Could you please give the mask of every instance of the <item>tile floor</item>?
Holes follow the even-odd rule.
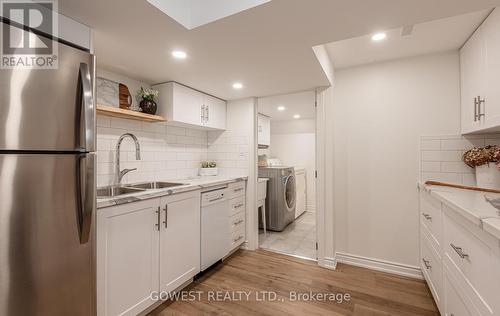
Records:
[[[265,237],[262,228],[259,232],[259,244],[260,248],[303,257],[312,259],[316,259],[316,251],[315,247],[316,239],[316,234],[315,213],[309,212],[305,212],[293,222],[287,226],[283,232],[277,232],[267,231],[267,237]]]

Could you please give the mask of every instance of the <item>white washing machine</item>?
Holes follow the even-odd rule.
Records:
[[[266,229],[273,231],[283,231],[287,225],[295,220],[296,198],[296,181],[293,167],[276,166],[278,167],[269,167],[259,168],[259,177],[269,178],[267,187],[266,210]]]

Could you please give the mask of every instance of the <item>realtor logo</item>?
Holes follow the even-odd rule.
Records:
[[[41,34],[57,37],[57,2],[44,0],[39,1],[21,0],[1,0],[1,15],[6,22],[1,24],[2,31],[1,52],[0,60],[2,69],[16,69],[20,68],[31,69],[56,69],[58,65],[57,50],[57,43],[50,38]]]

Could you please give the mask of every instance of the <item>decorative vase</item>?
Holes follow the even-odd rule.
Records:
[[[157,105],[155,101],[143,99],[140,103],[139,107],[141,108],[143,113],[152,114],[156,114],[157,109]]]
[[[482,188],[493,189],[500,189],[500,171],[497,167],[495,163],[489,163],[484,165],[478,166],[476,168],[476,178],[477,186]]]

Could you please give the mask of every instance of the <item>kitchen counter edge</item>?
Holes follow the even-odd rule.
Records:
[[[97,199],[97,209],[101,209],[114,206],[161,197],[199,190],[204,190],[208,188],[219,186],[241,181],[247,181],[247,177],[234,177],[236,178],[215,179],[212,181],[208,179],[178,180],[187,184],[178,187],[161,189],[148,190],[116,197],[109,198]]]

